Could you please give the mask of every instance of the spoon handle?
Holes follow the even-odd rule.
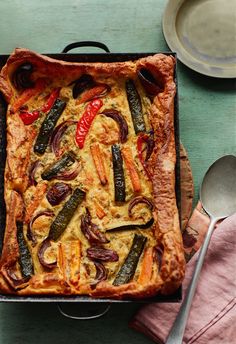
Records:
[[[202,246],[196,264],[192,279],[190,283],[183,302],[178,313],[174,323],[166,340],[166,344],[182,344],[182,341],[185,329],[186,326],[191,305],[196,288],[198,280],[204,260],[208,247],[215,225],[219,219],[217,218],[212,218]]]

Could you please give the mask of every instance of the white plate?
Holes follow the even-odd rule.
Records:
[[[178,59],[190,68],[198,72],[209,76],[225,78],[236,78],[236,0],[169,0],[164,13],[162,22],[164,35],[167,43],[171,50],[176,52]]]

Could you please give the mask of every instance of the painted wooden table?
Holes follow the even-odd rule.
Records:
[[[161,19],[166,2],[162,0],[118,0],[114,1],[104,0],[16,0],[6,1],[0,0],[0,54],[10,53],[15,47],[25,47],[44,53],[53,53],[60,52],[68,43],[85,40],[92,40],[101,41],[108,45],[112,52],[145,52],[168,51],[162,32]],[[225,154],[236,153],[236,114],[235,81],[210,78],[197,74],[179,63],[178,70],[180,105],[180,119],[181,139],[188,151],[195,182],[195,202],[197,198],[198,187],[204,173],[210,164],[219,157]],[[101,319],[86,322],[67,319],[61,316],[54,305],[42,304],[0,304],[0,342],[4,344],[42,344],[53,343],[62,344],[66,343],[75,344],[111,344],[147,344],[153,342],[142,335],[128,328],[128,323],[134,313],[140,305],[113,305],[110,312]],[[82,52],[97,52],[96,49],[83,48]]]

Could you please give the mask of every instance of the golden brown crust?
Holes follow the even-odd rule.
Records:
[[[9,58],[0,75],[0,89],[10,105],[8,110],[7,155],[7,161],[5,175],[5,197],[7,208],[7,222],[3,252],[0,263],[1,274],[0,281],[0,290],[5,293],[16,293],[21,295],[38,294],[89,294],[94,297],[107,297],[116,298],[129,297],[140,298],[153,296],[159,291],[164,294],[170,294],[179,287],[183,279],[185,267],[185,263],[175,195],[175,165],[176,161],[174,123],[174,100],[176,88],[173,78],[175,59],[171,56],[159,54],[134,61],[115,63],[70,63],[49,58],[25,49],[17,48]],[[155,208],[153,214],[155,218],[154,233],[157,245],[161,244],[164,251],[161,267],[154,259],[151,279],[140,285],[141,279],[117,287],[105,281],[98,283],[96,288],[91,288],[89,284],[76,282],[75,274],[80,268],[80,263],[74,259],[75,252],[80,255],[81,251],[77,242],[72,242],[71,247],[67,247],[60,243],[59,250],[58,268],[52,272],[47,272],[42,269],[26,283],[23,288],[13,288],[11,281],[8,277],[7,268],[16,263],[19,255],[16,237],[16,220],[23,216],[24,205],[21,198],[20,193],[24,193],[28,184],[27,171],[29,167],[30,152],[36,133],[27,128],[20,119],[18,113],[10,114],[11,105],[19,96],[11,83],[12,74],[16,67],[26,61],[31,62],[36,68],[37,72],[35,77],[45,80],[48,84],[59,76],[70,82],[76,79],[82,74],[92,72],[94,76],[102,74],[123,76],[127,78],[131,77],[139,70],[144,67],[149,69],[164,87],[163,91],[154,97],[149,115],[149,120],[154,131],[155,148],[147,164],[147,169],[151,178]],[[72,270],[73,278],[69,280],[65,272],[69,269],[63,261],[63,250],[67,250],[76,269]]]

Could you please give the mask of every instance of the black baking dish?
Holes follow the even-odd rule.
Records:
[[[110,53],[108,48],[104,44],[95,42],[78,42],[71,44],[64,49],[63,53],[55,54],[46,54],[46,55],[56,59],[72,62],[120,62],[130,60],[134,60],[155,54],[159,52],[145,53]],[[155,297],[138,300],[134,299],[115,300],[111,299],[95,299],[88,296],[55,296],[51,295],[35,296],[36,295],[29,296],[7,295],[0,294],[0,302],[38,302],[63,303],[67,302],[74,303],[124,303],[134,302],[139,303],[162,302],[177,302],[181,301],[182,295],[182,290],[180,287],[174,294],[166,296],[156,295]],[[4,172],[6,156],[6,126],[5,117],[7,105],[1,93],[0,94],[0,202],[1,206],[0,213],[0,254],[1,254],[5,225],[5,214],[4,191]],[[180,168],[179,145],[179,126],[178,103],[178,86],[175,98],[175,133],[177,158],[176,171],[176,191],[177,205],[180,213]],[[73,48],[81,46],[90,46],[92,45],[104,49],[107,53],[74,53],[66,54],[66,52]],[[8,59],[9,55],[0,55],[0,70]],[[176,65],[175,67],[175,82],[177,86]],[[176,59],[176,54],[167,52],[166,55],[173,55]]]

